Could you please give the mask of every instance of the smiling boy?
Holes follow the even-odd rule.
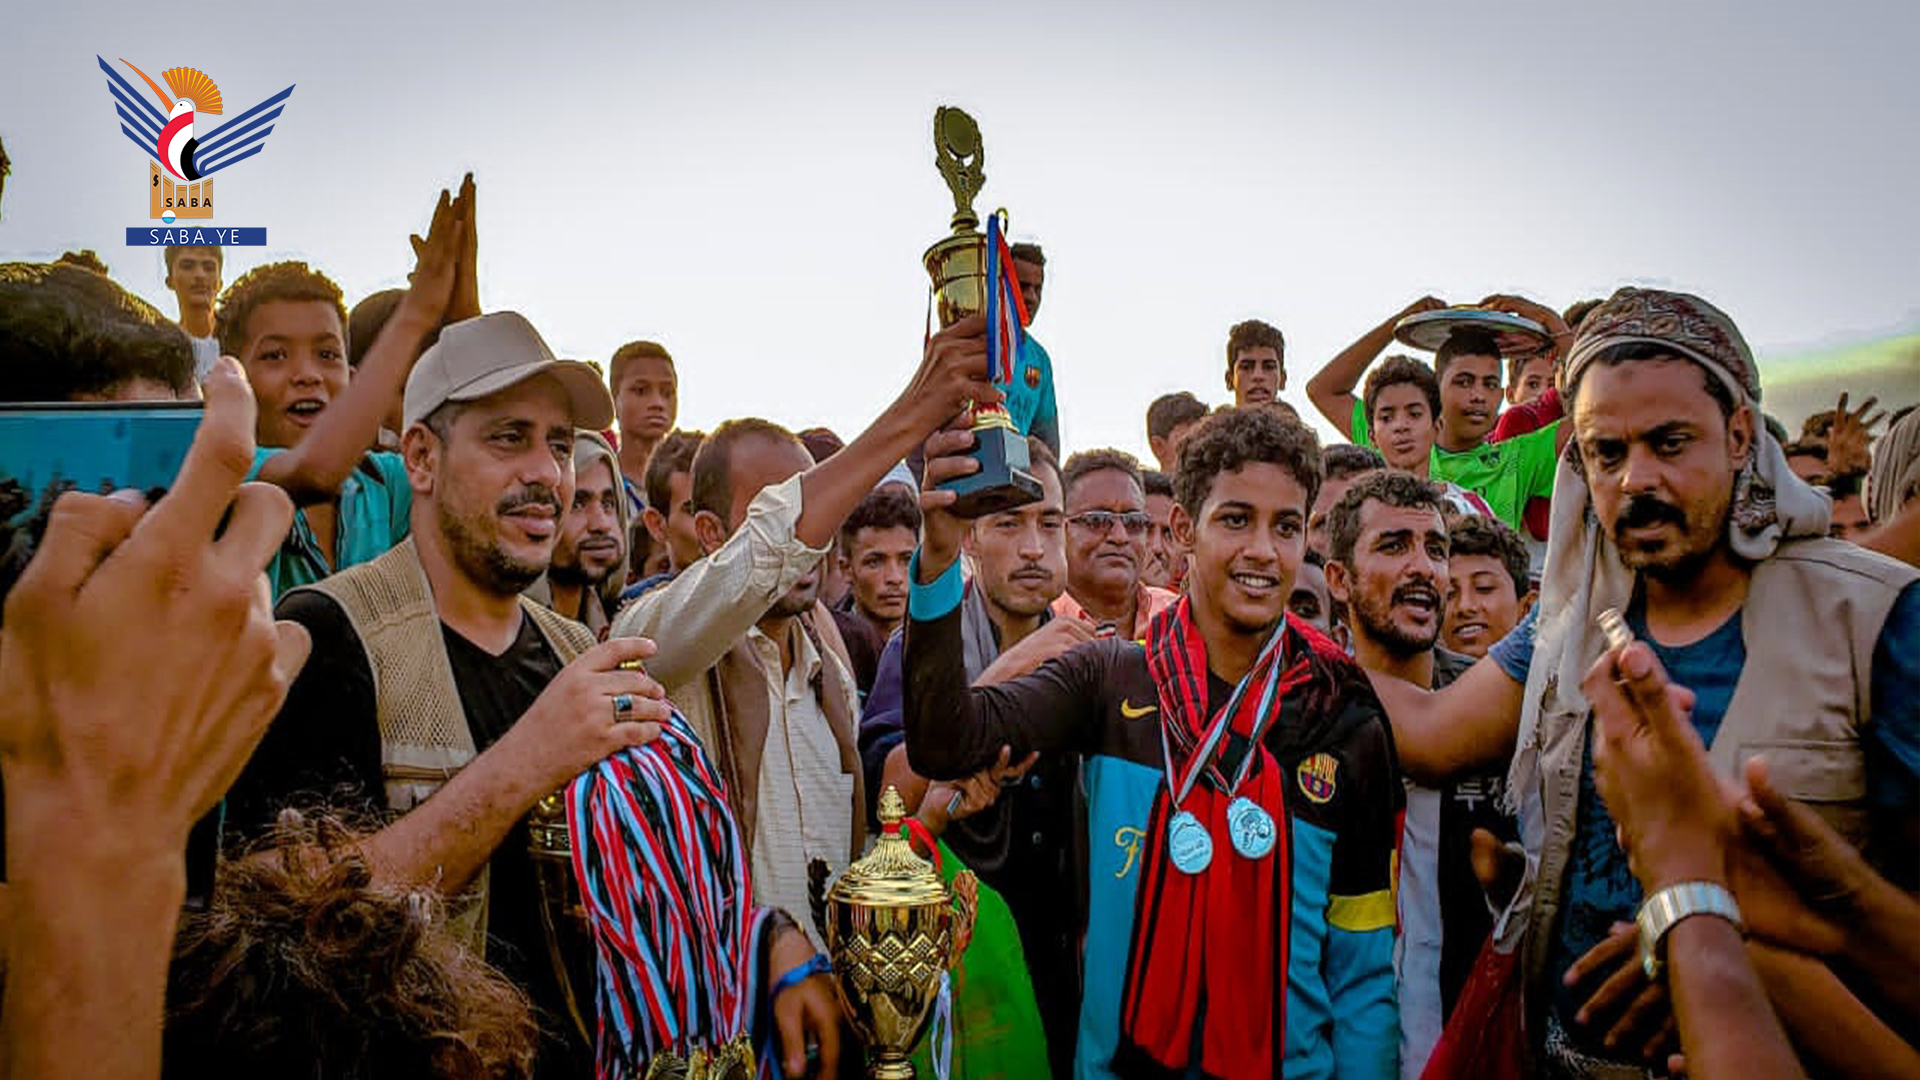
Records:
[[[293,527],[267,571],[276,596],[382,554],[407,536],[412,495],[401,456],[370,451],[391,402],[398,398],[427,335],[439,327],[451,300],[472,188],[470,181],[457,200],[443,192],[409,290],[356,371],[348,363],[347,312],[339,287],[323,274],[298,261],[272,263],[248,271],[227,290],[214,317],[222,352],[240,359],[258,403],[253,478],[283,487],[297,504]]]
[[[904,648],[906,743],[913,770],[936,779],[965,776],[994,760],[1001,749],[1085,754],[1088,921],[1075,1075],[1083,1077],[1186,1075],[1319,1077],[1389,1077],[1396,1071],[1397,1017],[1392,980],[1393,906],[1389,886],[1399,786],[1381,713],[1358,668],[1322,635],[1286,615],[1286,600],[1305,552],[1306,520],[1321,470],[1313,433],[1264,407],[1209,416],[1181,450],[1172,518],[1176,539],[1193,553],[1187,594],[1148,625],[1145,643],[1113,638],[1086,644],[1011,682],[968,688],[962,660],[960,540],[966,524],[946,511],[939,481],[971,471],[968,431],[944,431],[928,442],[926,524],[913,578]]]

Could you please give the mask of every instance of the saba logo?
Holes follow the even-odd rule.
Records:
[[[211,219],[215,207],[214,174],[261,152],[295,87],[291,85],[206,132],[196,130],[201,117],[221,116],[225,110],[221,90],[206,73],[188,66],[163,70],[159,83],[129,61],[120,61],[153,91],[161,106],[157,108],[121,73],[97,55],[98,66],[105,73],[123,134],[149,156],[147,187],[150,216],[168,228],[128,228],[127,243],[135,247],[175,244],[264,246],[265,228],[170,228],[178,221]]]

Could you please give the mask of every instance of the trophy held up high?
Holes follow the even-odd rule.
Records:
[[[934,305],[942,329],[976,312],[987,315],[990,376],[1002,389],[1011,385],[1026,316],[1005,238],[1005,210],[990,218],[986,235],[978,231],[979,221],[972,204],[984,181],[982,140],[974,119],[958,108],[940,106],[934,118],[936,163],[954,198],[953,233],[932,245],[922,258],[932,282]],[[1002,405],[975,403],[972,429],[980,471],[942,483],[941,488],[958,493],[950,512],[967,519],[1003,511],[1040,499],[1042,487],[1031,473],[1025,438]]]

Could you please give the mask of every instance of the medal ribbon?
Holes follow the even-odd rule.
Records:
[[[1248,688],[1256,676],[1265,675],[1265,681],[1249,735],[1249,746],[1230,782],[1226,782],[1223,793],[1231,797],[1244,780],[1256,755],[1257,744],[1274,717],[1273,705],[1281,689],[1284,654],[1285,625],[1283,620],[1272,633],[1253,664],[1236,685],[1227,701],[1209,725],[1205,736],[1189,756],[1184,776],[1176,781],[1173,752],[1168,733],[1169,723],[1186,723],[1169,709],[1163,707],[1159,731],[1163,747],[1163,763],[1172,804],[1176,810],[1184,803],[1202,772],[1212,766],[1219,745],[1230,728]]]
[[[1218,716],[1207,718],[1206,651],[1186,597],[1153,619],[1147,634],[1147,665],[1165,713],[1161,729],[1169,787],[1164,799],[1156,797],[1146,830],[1121,1007],[1121,1042],[1112,1067],[1120,1075],[1179,1076],[1197,1073],[1221,1080],[1265,1080],[1278,1075],[1285,1053],[1285,1013],[1291,906],[1291,840],[1281,770],[1262,740],[1276,718],[1282,696],[1313,678],[1312,650],[1298,651],[1286,635],[1297,633],[1282,619]],[[1274,849],[1260,859],[1231,855],[1213,860],[1201,874],[1184,873],[1174,864],[1169,831],[1184,802],[1209,835],[1229,836],[1227,814],[1231,792],[1244,786],[1247,799],[1274,819]],[[1243,718],[1250,743],[1232,778],[1200,787],[1200,771],[1214,767],[1221,738]],[[1183,745],[1194,747],[1184,769],[1176,776],[1172,753]]]

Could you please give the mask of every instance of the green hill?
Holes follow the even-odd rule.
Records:
[[[1764,408],[1797,435],[1806,416],[1832,407],[1841,392],[1847,392],[1854,404],[1875,395],[1884,409],[1920,402],[1920,331],[1838,348],[1787,353],[1763,352],[1759,358]]]

